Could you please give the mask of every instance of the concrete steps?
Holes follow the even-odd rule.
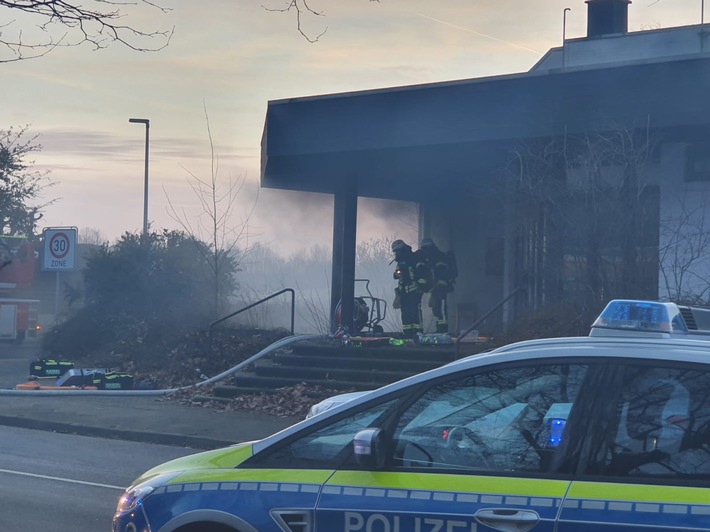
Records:
[[[255,363],[252,371],[236,373],[228,382],[215,386],[213,394],[220,398],[228,398],[248,393],[271,392],[279,388],[304,383],[308,385],[338,391],[369,390],[440,366],[455,360],[455,347],[451,345],[417,345],[395,346],[385,345],[371,346],[354,342],[346,347],[336,340],[297,343]]]
[[[372,357],[338,355],[336,360],[333,359],[333,355],[327,356],[315,355],[311,356],[294,354],[276,354],[273,359],[273,363],[289,367],[326,368],[332,367],[336,363],[338,368],[352,370],[364,370],[369,371],[374,367],[380,370],[396,372],[402,370],[402,363],[401,359],[382,358],[376,358],[374,361]],[[412,371],[420,372],[435,368],[441,365],[438,361],[424,360],[407,360],[407,369],[406,374]]]
[[[296,366],[280,364],[267,360],[260,363],[256,368],[256,374],[263,377],[296,379],[307,382],[320,380],[329,381],[352,381],[369,383],[381,385],[396,381],[411,375],[409,371],[386,371],[373,367],[357,369],[342,367],[336,364],[328,366]]]

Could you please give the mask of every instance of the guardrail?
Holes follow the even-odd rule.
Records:
[[[213,329],[219,324],[237,315],[253,308],[285,293],[291,293],[291,309],[290,332],[292,337],[294,334],[295,304],[295,291],[291,288],[286,288],[270,295],[255,302],[226,316],[214,321],[209,324],[208,332],[209,336],[209,349],[211,354],[213,343]]]

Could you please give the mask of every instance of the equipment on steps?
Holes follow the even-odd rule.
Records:
[[[353,303],[353,326],[351,330],[355,333],[362,333],[366,330],[373,334],[380,334],[384,332],[383,327],[379,324],[385,319],[386,313],[386,303],[383,299],[375,297],[370,290],[369,285],[369,279],[354,279],[356,283],[360,282],[365,284],[366,295],[356,296]],[[342,319],[342,300],[337,303],[335,314],[335,321],[339,326],[343,326]]]

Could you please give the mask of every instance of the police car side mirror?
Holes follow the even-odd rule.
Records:
[[[375,428],[369,428],[359,431],[354,437],[353,442],[355,458],[357,463],[362,466],[371,469],[380,469],[384,466],[385,460],[385,439],[383,429]]]

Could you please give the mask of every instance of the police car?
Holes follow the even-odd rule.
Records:
[[[710,345],[708,333],[699,331],[710,312],[666,303],[613,300],[595,322],[589,337],[544,339],[521,342],[467,358],[384,387],[341,404],[267,438],[174,460],[147,471],[121,497],[113,522],[113,532],[293,532],[334,531],[357,532],[609,531],[710,530]]]

